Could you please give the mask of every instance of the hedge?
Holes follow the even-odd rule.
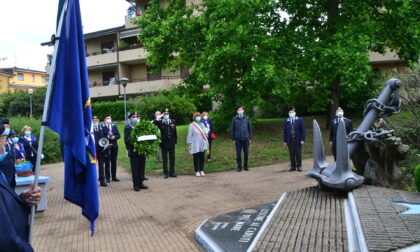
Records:
[[[154,113],[157,111],[162,111],[167,108],[170,110],[171,118],[175,119],[178,125],[181,125],[190,123],[192,119],[193,113],[197,111],[196,107],[191,100],[184,96],[174,95],[156,94],[158,95],[153,95],[141,96],[137,97],[128,101],[129,105],[128,106],[131,110],[136,111],[139,113],[142,119],[150,120],[154,119]]]
[[[54,163],[62,160],[61,153],[59,138],[58,134],[54,132],[47,127],[45,133],[44,143],[43,148],[44,160],[43,158],[42,163]],[[41,125],[41,121],[39,120],[22,117],[11,117],[10,120],[10,126],[12,130],[16,130],[21,137],[22,135],[21,129],[22,131],[23,126],[27,125],[32,128],[32,134],[36,135],[38,139]]]
[[[111,114],[113,120],[118,120],[122,121],[125,120],[124,115],[124,102],[122,101],[115,101],[113,102],[93,102],[92,105],[92,113],[100,118],[102,122],[104,117],[106,114]],[[130,111],[129,109],[126,111]]]

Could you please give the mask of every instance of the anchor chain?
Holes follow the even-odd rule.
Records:
[[[382,130],[374,131],[370,130],[366,132],[362,132],[356,131],[350,132],[347,137],[347,141],[349,142],[360,141],[375,141],[380,137],[384,135],[388,135],[389,136],[394,135],[395,130],[386,130],[380,129]]]

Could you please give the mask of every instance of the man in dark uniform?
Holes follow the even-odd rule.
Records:
[[[98,116],[93,116],[93,126],[95,143],[97,159],[98,161],[98,169],[100,185],[105,187],[108,185],[105,181],[105,170],[104,166],[105,162],[105,155],[104,148],[99,145],[99,141],[103,136],[102,130],[102,126],[100,124]]]
[[[124,140],[130,161],[131,169],[132,173],[133,187],[134,191],[139,191],[142,189],[147,189],[149,188],[142,183],[145,179],[144,172],[145,174],[145,165],[146,159],[144,155],[140,155],[135,151],[133,146],[129,139],[131,133],[135,126],[135,123],[139,123],[140,119],[137,112],[132,112],[134,113],[130,113],[128,117],[130,122],[125,126],[124,133]]]
[[[304,123],[302,118],[296,116],[296,113],[294,109],[289,110],[289,117],[284,120],[283,127],[283,139],[284,145],[288,147],[290,156],[291,166],[288,171],[294,171],[296,170],[300,172],[302,171],[301,164],[301,159],[302,145],[304,144],[306,135]]]
[[[335,161],[336,159],[336,137],[338,126],[341,121],[344,121],[346,130],[347,135],[348,134],[352,131],[353,131],[352,121],[344,117],[344,111],[339,106],[336,111],[336,114],[337,118],[333,119],[330,124],[330,128],[329,141],[332,146],[332,151],[334,158]]]
[[[160,145],[162,154],[164,177],[166,179],[169,177],[177,177],[175,174],[175,146],[177,143],[177,133],[175,120],[170,119],[169,109],[166,109],[164,113],[159,116],[161,120],[157,119],[152,122],[160,129],[161,135],[161,141]],[[169,155],[169,159],[170,163],[169,174],[168,173],[168,153]]]
[[[112,181],[116,182],[120,181],[116,176],[117,166],[118,146],[117,141],[120,137],[120,135],[118,129],[116,125],[112,123],[112,119],[110,114],[106,114],[104,118],[104,123],[102,127],[102,136],[108,138],[109,142],[109,146],[108,149],[109,155],[105,155],[105,168],[106,180],[109,184],[110,182],[110,178],[112,175]],[[110,172],[110,165],[111,167],[111,175]]]
[[[41,198],[41,190],[38,186],[36,189],[27,189],[18,196],[13,189],[8,183],[3,173],[0,170],[0,247],[0,251],[14,251],[18,252],[23,251],[34,251],[28,241],[28,217],[30,210],[29,206],[38,204]],[[3,159],[4,152],[0,155]]]

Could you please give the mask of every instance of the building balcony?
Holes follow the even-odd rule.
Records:
[[[120,50],[119,53],[119,61],[123,63],[134,62],[145,62],[147,53],[145,49],[143,48],[134,48],[136,49]]]
[[[150,81],[147,81],[147,79],[143,79],[133,80],[127,84],[126,89],[126,95],[135,94],[141,94],[159,91],[160,90],[166,90],[172,88],[172,86],[179,84],[181,80],[180,76],[173,76],[169,77],[163,77],[163,79]],[[94,86],[90,87],[90,94],[92,98],[106,97],[117,96],[120,94],[123,94],[123,88],[124,87],[120,86],[120,93],[118,91],[118,84],[102,86]]]
[[[106,65],[114,63],[117,63],[117,53],[119,52],[111,51],[110,52],[104,53],[93,53],[87,54],[87,58],[86,59],[88,68],[89,67],[90,67],[102,65]]]

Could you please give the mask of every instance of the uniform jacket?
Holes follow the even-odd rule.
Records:
[[[36,152],[38,147],[38,143],[37,139],[35,135],[31,135],[30,137],[31,139],[30,141],[23,136],[20,137],[19,141],[23,144],[25,151],[25,155],[27,160],[30,160],[31,158],[36,156]]]
[[[34,251],[27,241],[28,229],[28,220],[29,208],[22,198],[15,193],[13,189],[0,178],[0,251],[12,251],[16,252],[25,251]]]
[[[103,156],[104,154],[103,152],[104,148],[99,145],[99,141],[103,136],[103,132],[102,125],[97,126],[99,127],[93,127],[94,133],[94,137],[96,150],[96,154],[99,156]]]
[[[292,133],[291,131],[293,126],[295,132],[295,136],[299,144],[301,141],[305,141],[306,136],[306,132],[303,120],[302,118],[296,116],[293,120],[293,125],[292,123],[292,119],[288,118],[284,120],[283,125],[283,142],[288,144],[288,146],[291,142],[292,137]]]
[[[131,157],[134,152],[134,147],[130,141],[129,138],[131,134],[131,132],[134,127],[132,124],[133,123],[127,123],[124,130],[124,140],[126,147],[127,153],[128,151],[128,156]]]
[[[248,117],[246,116],[242,116],[241,118],[238,114],[238,116],[236,116],[232,119],[231,128],[231,139],[234,140],[251,140],[252,138],[252,128]]]
[[[154,120],[153,123],[154,124],[158,127],[161,133],[161,140],[160,147],[166,149],[170,149],[174,147],[177,143],[177,133],[175,120],[173,120],[169,119],[166,123],[165,120]]]
[[[114,148],[118,147],[117,142],[117,141],[120,137],[120,135],[117,126],[115,124],[111,123],[112,131],[112,133],[115,137],[114,141],[109,138],[109,134],[110,130],[107,124],[103,124],[102,127],[103,132],[102,133],[103,135],[101,136],[108,138],[110,143],[111,145],[112,143],[112,148]]]
[[[8,152],[8,154],[4,159],[4,160],[0,162],[0,170],[3,172],[7,179],[9,184],[12,188],[15,188],[16,183],[15,178],[15,163],[16,159],[15,156],[15,152],[11,144],[6,144],[5,148],[5,152]]]
[[[330,124],[330,128],[329,141],[335,143],[336,141],[336,136],[339,123],[338,118],[336,118],[332,120]],[[352,121],[349,119],[343,117],[345,123],[346,133],[348,134],[352,131],[353,131]]]

